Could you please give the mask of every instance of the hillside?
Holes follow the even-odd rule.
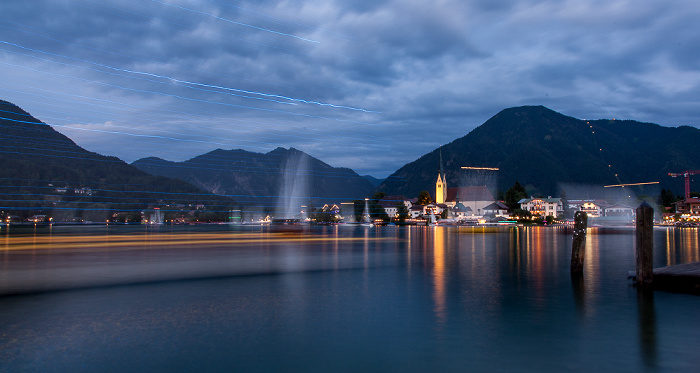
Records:
[[[375,188],[370,181],[358,175],[350,169],[333,167],[296,149],[277,148],[265,154],[240,150],[225,150],[219,149],[182,162],[172,162],[156,158],[142,158],[131,164],[149,174],[178,178],[213,193],[225,195],[235,195],[237,200],[263,206],[274,205],[282,189],[283,173],[287,168],[287,163],[295,159],[304,159],[303,172],[298,177],[307,179],[308,195],[313,197],[313,204],[321,204],[329,202],[338,202],[367,197]]]
[[[434,194],[434,185],[439,167],[440,151],[443,158],[449,186],[466,185],[487,185],[490,189],[505,191],[517,180],[533,194],[556,195],[560,193],[563,185],[601,185],[657,181],[662,183],[654,188],[670,188],[677,194],[683,194],[682,180],[670,178],[667,173],[700,168],[700,147],[694,146],[700,139],[700,130],[687,126],[675,128],[663,127],[655,124],[624,120],[582,120],[563,115],[541,106],[525,106],[503,110],[463,137],[429,153],[402,167],[384,181],[378,190],[391,194],[417,195],[422,190],[427,190]],[[462,171],[461,166],[497,167],[500,171]]]
[[[60,221],[80,217],[87,220],[104,221],[117,212],[139,212],[150,205],[165,204],[204,204],[213,209],[221,209],[234,202],[211,194],[179,180],[152,176],[114,157],[108,157],[85,150],[68,138],[13,104],[0,100],[0,161],[4,165],[0,169],[2,203],[4,214],[14,214],[24,217],[36,214],[49,215]]]

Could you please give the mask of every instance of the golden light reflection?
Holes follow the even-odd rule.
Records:
[[[351,241],[388,240],[393,238],[345,237],[338,237],[334,235],[321,235],[307,236],[291,233],[242,233],[238,234],[224,233],[197,233],[193,234],[158,234],[111,236],[95,236],[87,235],[65,236],[7,236],[1,249],[8,251],[37,250],[37,253],[49,253],[68,250],[131,250],[135,248],[147,248],[151,249],[164,248],[203,246],[247,245],[258,243],[273,244],[281,244],[293,242],[318,243],[330,242]]]
[[[446,304],[445,251],[445,228],[441,227],[433,230],[433,265],[434,297],[435,307],[434,311],[439,324],[444,324],[446,321]]]
[[[586,289],[586,294],[587,298],[593,297],[594,295],[598,293],[596,286],[600,286],[600,281],[598,281],[601,272],[600,257],[600,237],[598,228],[593,227],[591,228],[587,228],[587,232],[585,242],[584,271],[584,275],[587,280]]]
[[[681,228],[680,231],[680,245],[681,253],[680,257],[681,263],[689,263],[699,261],[698,257],[699,239],[698,240],[699,230],[696,228]]]
[[[538,292],[544,291],[545,284],[546,270],[547,270],[545,261],[547,256],[544,250],[546,246],[545,239],[545,229],[549,228],[537,227],[531,227],[529,230],[530,238],[528,246],[527,261],[532,275],[533,281]]]
[[[666,229],[666,266],[670,265],[675,264],[675,252],[676,250],[674,229]]]
[[[665,265],[672,265],[696,262],[700,261],[700,230],[697,228],[682,227],[684,228],[671,227],[666,229],[665,236],[666,256]]]

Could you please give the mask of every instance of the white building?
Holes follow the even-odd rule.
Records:
[[[562,215],[564,211],[562,199],[560,198],[552,198],[551,196],[547,198],[539,198],[531,197],[527,199],[523,199],[518,202],[520,205],[522,210],[529,211],[534,216],[551,216],[556,218]]]
[[[398,210],[400,205],[403,204],[406,208],[407,212],[411,210],[412,205],[411,201],[407,200],[404,195],[397,195],[393,196],[386,196],[379,200],[378,204],[383,207],[387,215],[391,218],[398,217]]]
[[[485,207],[484,207],[483,211],[483,215],[504,216],[508,216],[509,214],[509,210],[507,206],[503,203],[499,201],[496,201]]]

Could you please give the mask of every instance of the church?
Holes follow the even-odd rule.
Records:
[[[439,205],[443,204],[453,210],[457,204],[460,204],[459,208],[464,208],[471,210],[471,214],[479,216],[484,215],[486,207],[492,204],[495,200],[492,194],[486,186],[472,186],[448,187],[442,159],[442,153],[440,150],[440,167],[435,187],[435,202]]]

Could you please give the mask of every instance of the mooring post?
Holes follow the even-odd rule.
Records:
[[[636,210],[636,282],[639,287],[650,287],[653,282],[653,224],[654,210],[645,200]]]
[[[585,243],[587,227],[587,213],[579,211],[574,214],[574,226],[571,261],[571,275],[582,275],[583,273],[585,250]]]

